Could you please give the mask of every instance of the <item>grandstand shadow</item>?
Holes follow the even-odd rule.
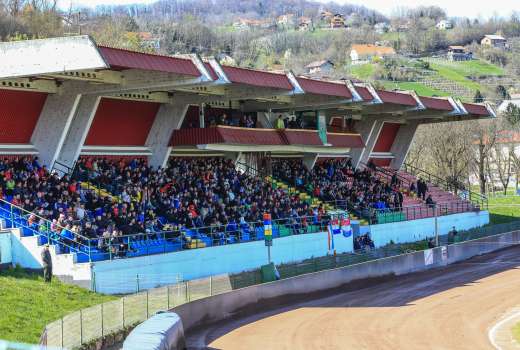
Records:
[[[399,276],[388,276],[380,278],[352,282],[338,288],[324,292],[265,300],[235,315],[229,321],[197,328],[188,334],[188,340],[193,337],[208,344],[226,334],[247,324],[282,313],[302,308],[329,308],[405,307],[420,299],[458,287],[468,287],[479,283],[481,279],[512,269],[520,267],[520,246],[514,246],[445,267],[437,268],[431,270]],[[463,288],[460,293],[465,293]]]

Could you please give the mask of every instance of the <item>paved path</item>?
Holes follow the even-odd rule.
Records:
[[[494,349],[487,335],[492,327],[516,307],[520,306],[520,254],[520,247],[514,247],[443,268],[399,277],[364,288],[267,311],[260,304],[257,313],[248,317],[237,318],[207,327],[188,336],[188,348],[233,349],[389,349],[452,349],[463,350]]]

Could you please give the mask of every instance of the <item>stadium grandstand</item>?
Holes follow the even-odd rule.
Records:
[[[354,250],[362,240],[368,245],[378,244],[378,237],[366,226],[482,211],[481,203],[417,178],[404,169],[405,159],[418,126],[422,124],[463,121],[496,117],[488,104],[463,103],[455,99],[419,96],[413,92],[379,90],[366,83],[317,80],[296,76],[292,72],[278,73],[221,65],[214,59],[204,59],[196,55],[169,57],[97,45],[89,36],[72,37],[0,43],[0,201],[0,215],[7,228],[19,228],[18,238],[32,256],[20,262],[28,267],[38,267],[39,247],[49,243],[53,248],[53,257],[63,264],[54,272],[59,275],[74,274],[80,264],[111,261],[264,240],[262,216],[269,212],[274,222],[273,237],[286,237],[327,231],[331,212],[347,212],[356,225]],[[466,224],[473,227],[483,224],[479,220]],[[93,283],[91,275],[80,279]]]

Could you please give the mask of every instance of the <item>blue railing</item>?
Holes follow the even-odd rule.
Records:
[[[47,244],[56,245],[58,249],[57,253],[77,253],[78,260],[87,261],[91,261],[90,255],[92,251],[90,244],[92,242],[87,238],[79,234],[70,231],[59,225],[51,223],[51,221],[10,203],[0,198],[0,218],[4,220],[7,228],[19,228],[23,237],[37,236],[39,245],[43,245]],[[34,222],[29,222],[32,216]]]
[[[58,246],[57,253],[76,253],[76,262],[88,262],[140,256],[165,253],[190,249],[194,249],[263,240],[264,236],[263,222],[232,223],[226,225],[168,230],[130,235],[92,238],[86,237],[55,224],[46,219],[12,204],[4,200],[0,200],[0,218],[4,219],[8,228],[19,228],[23,237],[37,236],[39,245],[49,244]],[[273,238],[283,237],[298,234],[307,234],[325,231],[329,221],[329,217],[306,216],[273,220]],[[35,219],[30,223],[29,217]]]

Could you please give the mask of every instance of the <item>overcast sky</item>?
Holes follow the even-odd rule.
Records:
[[[449,16],[482,17],[487,18],[494,15],[505,16],[510,16],[513,11],[520,11],[520,0],[419,0],[335,0],[335,2],[344,4],[348,3],[353,4],[363,5],[369,8],[375,9],[387,15],[391,15],[394,10],[399,7],[413,7],[421,5],[437,5],[447,10]],[[78,5],[89,6],[95,7],[96,5],[111,4],[153,3],[156,0],[58,0],[63,8],[68,8],[71,3]],[[328,2],[328,0],[317,0],[323,2]]]

